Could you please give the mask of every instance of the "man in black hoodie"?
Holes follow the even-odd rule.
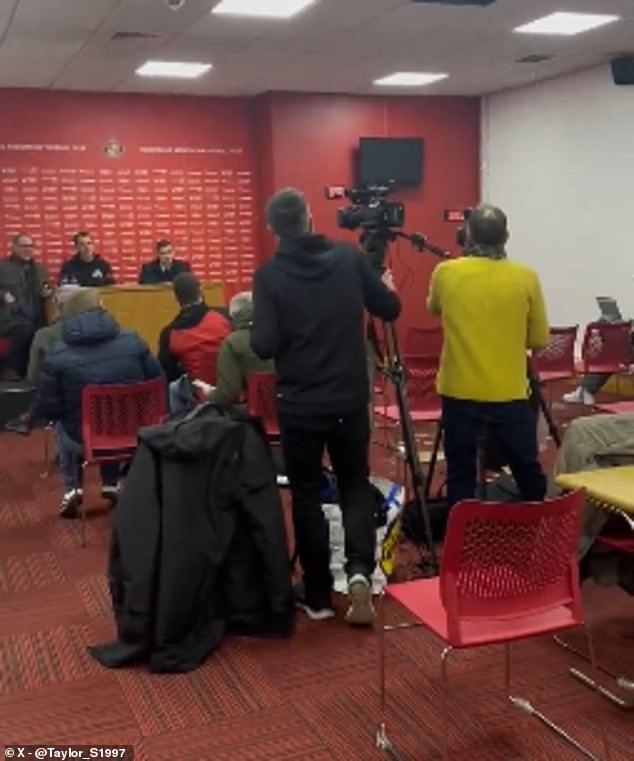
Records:
[[[374,617],[370,583],[375,564],[375,533],[373,497],[368,479],[369,419],[368,413],[369,391],[364,323],[365,310],[383,320],[394,321],[402,309],[389,273],[382,280],[355,248],[346,244],[334,244],[321,235],[310,234],[311,218],[304,196],[294,188],[279,191],[267,204],[267,223],[280,242],[276,255],[259,269],[254,278],[254,324],[251,335],[251,348],[263,359],[274,359],[278,376],[278,406],[284,454],[292,495],[296,541],[304,575],[305,596],[297,603],[316,621],[334,616],[331,600],[332,580],[329,565],[329,530],[320,505],[323,450],[327,449],[337,480],[345,529],[349,603],[347,622],[358,625],[370,625]]]
[[[76,285],[84,287],[100,287],[113,285],[115,280],[110,263],[96,253],[94,240],[89,232],[81,231],[74,236],[75,254],[62,265],[59,276],[59,285]]]

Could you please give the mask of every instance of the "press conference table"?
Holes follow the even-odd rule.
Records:
[[[621,514],[634,531],[634,465],[594,470],[571,474],[563,474],[557,477],[556,482],[559,487],[567,491],[581,489],[585,491],[588,499],[604,509]]]
[[[121,326],[135,330],[145,340],[152,351],[156,353],[160,331],[174,318],[178,311],[178,306],[170,283],[155,285],[118,285],[99,288],[104,306],[115,318]],[[209,306],[218,307],[224,306],[224,289],[221,283],[203,282],[202,287],[206,302]]]
[[[583,490],[588,500],[603,509],[620,516],[629,526],[634,535],[634,466],[623,466],[561,475],[556,478],[557,486],[566,491]],[[596,689],[606,698],[619,707],[630,710],[634,708],[634,698],[616,694],[598,684],[588,675],[577,669],[571,669],[571,674],[589,687]],[[600,670],[612,677],[624,694],[632,695],[634,691],[634,682],[628,677],[617,674],[599,665]],[[587,659],[585,655],[558,638],[559,643],[569,650]]]

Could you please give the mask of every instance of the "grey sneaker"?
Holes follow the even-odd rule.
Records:
[[[74,489],[65,493],[61,502],[58,513],[60,517],[69,519],[77,517],[77,509],[81,504],[83,500],[83,489]]]
[[[347,623],[353,626],[370,626],[375,622],[376,615],[372,599],[372,590],[369,582],[367,578],[360,574],[356,574],[349,579],[348,590],[349,606],[345,617]]]
[[[101,495],[103,500],[109,501],[112,505],[116,504],[119,498],[119,487],[116,485],[103,485],[101,491]]]

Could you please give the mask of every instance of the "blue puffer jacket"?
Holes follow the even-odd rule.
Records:
[[[62,341],[55,343],[46,356],[43,365],[35,414],[37,418],[61,422],[67,433],[77,441],[81,441],[81,394],[84,386],[91,384],[133,383],[161,376],[161,370],[158,361],[151,355],[147,346],[134,331],[121,329],[109,313],[100,307],[78,314],[63,321]]]

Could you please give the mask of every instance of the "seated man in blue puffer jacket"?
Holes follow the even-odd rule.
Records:
[[[74,517],[83,498],[80,463],[83,454],[81,442],[81,396],[83,387],[90,384],[108,384],[141,382],[161,375],[161,369],[157,360],[151,355],[147,346],[135,332],[121,328],[113,318],[102,306],[98,290],[82,289],[68,299],[62,327],[62,340],[55,343],[46,355],[42,369],[34,413],[34,418],[54,421],[56,430],[60,464],[65,490],[59,512],[62,517]],[[102,497],[114,503],[118,494],[119,465],[115,463],[101,466]]]

